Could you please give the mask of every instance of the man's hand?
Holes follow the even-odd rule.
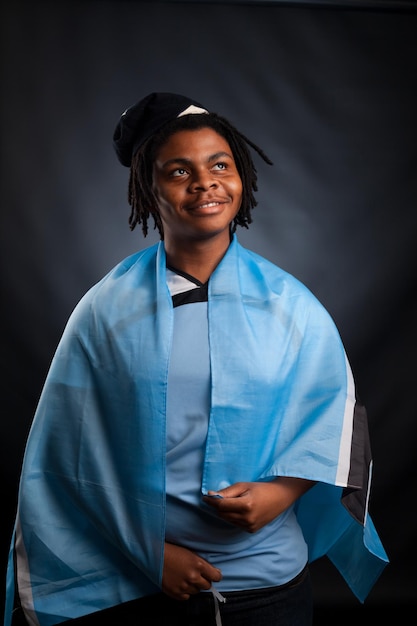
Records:
[[[277,477],[271,481],[265,482],[239,482],[217,492],[209,491],[207,496],[203,496],[204,501],[215,509],[221,518],[241,528],[250,533],[254,533],[277,517],[300,497],[304,493],[316,483],[312,481],[289,477]],[[220,495],[221,497],[210,497],[214,495]]]
[[[209,590],[213,582],[221,581],[222,575],[220,570],[195,553],[183,547],[165,542],[164,557],[164,565],[162,583],[162,589],[165,594],[177,600],[187,600],[192,595],[196,594],[202,590]]]

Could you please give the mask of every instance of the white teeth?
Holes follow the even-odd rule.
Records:
[[[199,208],[206,208],[213,207],[219,205],[219,202],[211,202],[199,206]]]

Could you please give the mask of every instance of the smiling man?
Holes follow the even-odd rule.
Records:
[[[151,218],[160,235],[160,242],[123,260],[84,296],[71,315],[51,365],[26,446],[8,574],[6,626],[10,626],[16,586],[16,602],[30,626],[65,623],[89,625],[142,623],[153,626],[312,626],[313,607],[308,563],[326,554],[340,571],[355,595],[363,602],[388,560],[368,512],[371,462],[366,413],[357,398],[352,374],[336,325],[312,293],[294,277],[238,243],[237,226],[249,227],[258,179],[250,148],[271,164],[267,156],[227,120],[180,94],[152,93],[123,113],[114,132],[114,147],[121,163],[129,168],[130,229],[140,223],[145,237]]]

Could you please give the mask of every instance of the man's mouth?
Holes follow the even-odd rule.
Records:
[[[198,209],[214,207],[220,205],[221,203],[217,201],[213,201],[211,202],[207,202],[199,205],[195,207],[194,208]]]

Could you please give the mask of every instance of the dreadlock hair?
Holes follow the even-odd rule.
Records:
[[[157,202],[152,189],[153,165],[158,151],[171,135],[181,130],[197,130],[203,128],[211,128],[220,135],[229,143],[242,183],[242,201],[241,206],[231,225],[231,232],[234,233],[238,225],[247,228],[252,221],[251,211],[257,204],[254,194],[257,190],[257,172],[248,146],[254,149],[266,163],[272,165],[272,162],[262,150],[244,135],[237,130],[228,120],[214,113],[204,113],[187,115],[176,118],[164,126],[156,133],[143,143],[132,158],[128,190],[128,199],[131,209],[129,220],[130,229],[133,230],[137,224],[141,224],[144,237],[148,235],[148,220],[151,214],[154,221],[154,229],[158,229],[161,240],[164,238],[163,227],[157,207]]]

